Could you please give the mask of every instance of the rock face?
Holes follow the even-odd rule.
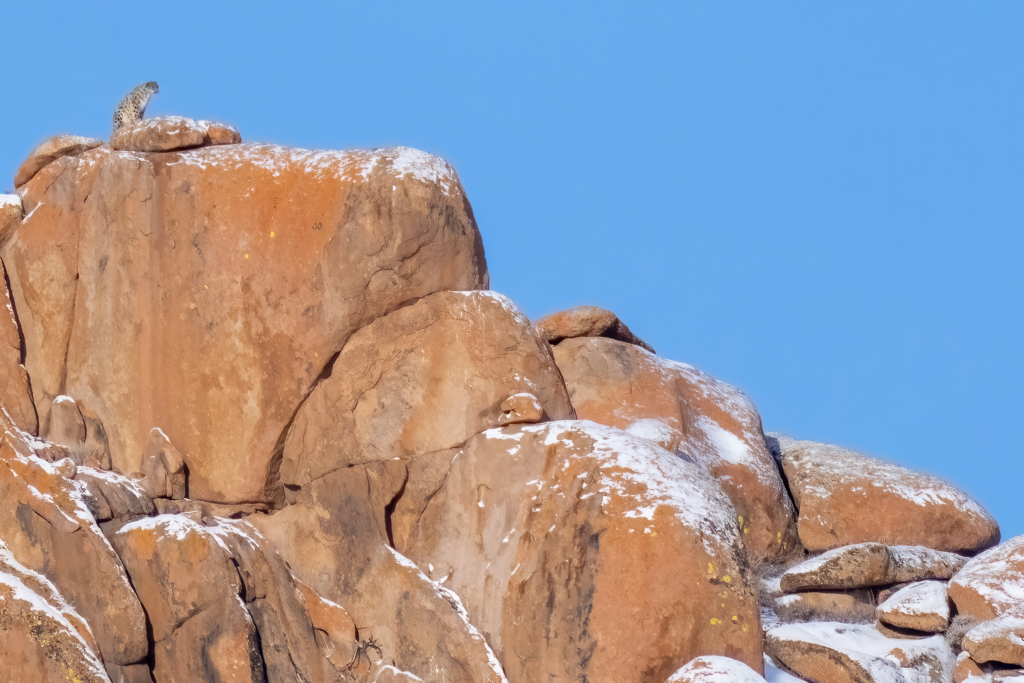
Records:
[[[489,292],[441,292],[424,298],[374,322],[356,333],[338,356],[331,375],[315,388],[296,416],[284,448],[281,477],[286,486],[302,486],[332,470],[359,462],[404,461],[457,446],[476,433],[501,424],[504,400],[523,391],[534,395],[545,413],[555,419],[573,416],[566,391],[548,347],[534,334],[525,317],[505,297]]]
[[[664,360],[634,345],[606,338],[567,339],[554,348],[555,359],[566,383],[577,417],[616,427],[654,441],[668,450],[691,457],[708,469],[721,484],[735,506],[746,545],[756,559],[785,556],[797,545],[793,508],[776,465],[767,448],[758,411],[741,392],[685,364]]]
[[[766,646],[772,655],[800,677],[807,680],[834,683],[942,683],[951,679],[954,659],[949,647],[940,636],[921,639],[888,638],[871,626],[821,622],[823,623],[786,625],[770,630],[767,635]]]
[[[549,315],[537,321],[533,326],[541,338],[555,345],[566,339],[586,337],[603,337],[637,345],[654,354],[654,349],[633,334],[625,324],[612,312],[592,306],[581,306],[570,310]]]
[[[699,653],[726,655],[761,671],[760,623],[733,508],[719,486],[699,467],[678,458],[646,440],[588,422],[557,422],[491,430],[472,438],[456,455],[440,489],[431,497],[405,550],[429,575],[457,593],[512,681],[558,680],[629,681],[662,680]]]
[[[820,551],[839,546],[871,541],[900,545],[919,545],[944,551],[974,553],[999,542],[999,525],[982,507],[958,489],[940,479],[833,446],[772,435],[799,514],[798,523],[800,542],[810,551]]]
[[[406,148],[354,153],[309,152],[262,145],[231,145],[151,155],[100,148],[50,163],[21,189],[29,216],[0,253],[6,263],[26,345],[26,363],[42,428],[47,428],[52,400],[62,394],[75,398],[85,418],[95,418],[104,425],[114,466],[124,472],[138,472],[151,428],[160,427],[179,450],[189,469],[190,496],[215,502],[270,501],[282,498],[276,472],[285,429],[317,379],[355,331],[409,301],[440,291],[483,289],[488,280],[479,233],[455,172],[442,160]]]
[[[19,188],[28,182],[44,167],[61,157],[77,155],[100,146],[102,142],[101,140],[70,135],[58,135],[46,141],[36,148],[23,163],[15,175],[14,182],[15,187]]]
[[[21,361],[22,348],[21,335],[7,284],[0,288],[0,356],[0,403],[6,410],[17,428],[32,435],[38,433],[38,420],[32,396],[28,373]],[[0,262],[0,272],[6,280],[6,272]],[[20,219],[20,200],[18,201],[18,211]],[[0,224],[0,236],[4,233]],[[0,202],[0,212],[4,205]]]
[[[971,559],[951,581],[948,589],[949,597],[955,602],[958,612],[980,621],[988,620],[1009,612],[1019,612],[1019,616],[1024,616],[1024,536],[1018,536]]]
[[[879,620],[891,626],[933,633],[938,633],[946,630],[950,619],[949,602],[945,585],[937,581],[925,581],[911,584],[897,591],[877,607],[877,615]]]
[[[863,543],[832,550],[815,557],[788,570],[782,575],[780,583],[782,590],[788,592],[812,589],[843,589],[911,582],[926,579],[948,579],[956,574],[967,560],[961,556],[914,546],[887,546],[876,543]]]
[[[764,683],[764,678],[744,664],[733,659],[719,656],[702,656],[694,659],[676,672],[668,679],[667,683]]]

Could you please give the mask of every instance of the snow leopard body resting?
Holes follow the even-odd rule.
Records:
[[[113,130],[136,123],[142,119],[149,101],[153,95],[159,92],[157,82],[148,82],[133,89],[120,103],[115,111],[113,122]]]

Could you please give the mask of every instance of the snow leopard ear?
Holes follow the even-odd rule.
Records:
[[[155,82],[146,82],[146,88],[150,91],[155,94],[159,92],[158,84]]]

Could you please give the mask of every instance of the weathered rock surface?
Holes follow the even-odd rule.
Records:
[[[48,584],[45,579],[18,565],[5,550],[0,550],[0,652],[2,656],[2,679],[9,681],[72,681],[83,683],[109,683],[99,656],[79,631],[85,622],[74,623],[70,620],[78,618],[67,605],[55,604],[59,597],[49,584],[52,593],[44,597],[33,589],[41,584]]]
[[[5,243],[14,230],[20,225],[23,215],[23,211],[21,198],[17,195],[0,194],[0,246]]]
[[[554,345],[566,339],[589,337],[604,337],[639,346],[654,354],[655,352],[652,347],[632,333],[626,325],[613,312],[592,306],[582,306],[548,315],[534,323],[534,328],[542,339]]]
[[[116,130],[111,137],[110,145],[114,150],[142,152],[166,152],[210,145],[236,144],[241,142],[241,136],[234,127],[223,124],[206,121],[196,121],[187,117],[173,116],[148,118]]]
[[[76,468],[75,480],[79,485],[85,504],[95,519],[99,522],[136,516],[150,516],[156,514],[156,508],[152,499],[136,481],[115,473],[84,466]]]
[[[823,589],[842,589],[867,587],[932,579],[949,579],[957,573],[967,560],[963,556],[916,546],[887,546],[877,543],[861,543],[831,550],[787,570],[780,579],[781,589],[786,592]]]
[[[822,622],[784,625],[769,631],[766,637],[766,647],[772,656],[802,679],[832,683],[942,683],[951,679],[954,658],[950,649],[940,635],[922,639],[902,639],[885,637],[873,626]]]
[[[949,624],[950,616],[949,602],[945,584],[938,581],[924,581],[911,584],[897,591],[877,607],[877,615],[879,620],[891,626],[933,633],[943,632]]]
[[[106,427],[113,466],[123,472],[138,472],[151,428],[161,427],[189,467],[189,495],[216,503],[281,500],[277,466],[284,431],[308,392],[355,331],[402,305],[438,291],[484,289],[488,280],[479,233],[454,169],[437,158],[406,148],[361,152],[310,152],[264,145],[227,145],[163,154],[124,153],[103,147],[50,163],[21,189],[28,216],[2,250],[26,344],[26,362],[42,429],[49,424],[51,403],[58,394],[73,397],[87,420],[92,416]]]
[[[353,464],[398,459],[404,461],[460,445],[474,434],[499,425],[504,415],[501,405],[511,394],[531,392],[552,420],[572,417],[572,407],[548,346],[536,336],[525,317],[508,299],[492,292],[441,292],[424,298],[379,319],[354,334],[335,362],[332,374],[315,388],[298,412],[284,446],[281,479],[288,486],[302,486],[332,470]]]
[[[893,545],[919,545],[944,551],[975,553],[999,542],[999,525],[980,505],[954,486],[937,478],[834,446],[807,441],[797,441],[781,435],[771,435],[799,513],[798,522],[800,540],[804,547],[813,552],[861,542],[883,542]]]
[[[973,660],[978,663],[997,662],[1024,667],[1024,618],[1008,614],[1004,614],[974,627],[963,638],[962,646],[970,655]]]
[[[6,282],[0,287],[0,364],[0,404],[5,408],[18,429],[30,434],[36,434],[38,430],[38,420],[32,396],[28,373],[21,361],[22,351],[21,336],[6,280],[6,271],[0,261],[0,273]],[[0,237],[5,232],[3,215],[5,211],[4,196],[0,195]],[[17,204],[18,217],[20,221],[20,198]]]
[[[565,340],[554,348],[554,354],[578,418],[609,425],[652,440],[668,450],[687,455],[706,467],[718,480],[734,504],[747,548],[756,559],[785,556],[793,550],[797,543],[793,507],[777,467],[766,446],[758,411],[740,391],[687,365],[661,359],[636,346],[609,339],[587,338]]]
[[[511,681],[557,680],[630,681],[662,680],[695,656],[713,653],[732,657],[759,671],[762,665],[757,604],[731,504],[716,482],[700,467],[675,456],[646,440],[588,422],[567,421],[490,430],[472,438],[455,456],[443,484],[422,512],[407,551],[420,567],[460,595],[473,621],[495,650]]]
[[[874,621],[876,608],[873,594],[870,590],[858,589],[851,589],[846,591],[812,591],[780,596],[774,601],[774,609],[778,617],[784,622],[827,621],[850,623],[870,623]]]
[[[187,478],[184,461],[178,451],[171,443],[164,432],[158,428],[154,428],[151,432],[142,461],[143,487],[152,498],[182,499],[187,497]]]
[[[297,492],[295,503],[271,515],[252,515],[247,519],[276,548],[298,579],[324,598],[343,606],[358,626],[360,641],[373,641],[381,650],[373,655],[392,662],[395,666],[430,683],[504,683],[506,679],[485,640],[469,622],[468,616],[455,595],[430,580],[412,563],[387,545],[387,532],[382,523],[386,506],[394,499],[404,483],[405,467],[398,478],[387,476],[386,463],[368,463],[338,469],[321,476]]]
[[[47,140],[36,148],[23,163],[16,173],[14,180],[15,187],[19,188],[31,180],[44,167],[61,157],[77,155],[103,145],[101,140],[71,135],[58,135]],[[0,235],[5,234],[0,230]],[[0,238],[0,244],[4,241]]]
[[[30,570],[44,576],[52,582],[61,596],[91,625],[102,659],[117,664],[134,663],[144,658],[148,650],[145,632],[145,616],[120,561],[98,528],[76,486],[66,475],[74,476],[74,465],[66,460],[54,466],[30,454],[19,453],[16,448],[30,451],[32,446],[11,427],[4,435],[0,448],[0,499],[6,502],[0,506],[0,540],[7,544],[13,558]]]
[[[948,593],[960,613],[981,621],[989,620],[1006,613],[1015,613],[1019,616],[1024,616],[1024,536],[1017,536],[971,559],[949,583]]]
[[[677,671],[668,679],[667,683],[764,683],[765,679],[745,664],[731,658],[719,656],[702,656],[694,659]]]

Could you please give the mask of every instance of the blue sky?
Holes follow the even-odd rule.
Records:
[[[847,446],[948,478],[979,499],[1000,521],[1004,538],[1024,533],[1022,452],[1024,299],[1024,41],[1021,3],[880,2],[472,3],[263,3],[20,3],[5,9],[0,56],[7,69],[0,115],[0,190],[8,189],[18,164],[37,143],[56,132],[107,137],[114,106],[136,84],[157,79],[161,89],[148,111],[233,122],[245,138],[317,149],[409,145],[442,155],[455,165],[471,199],[484,239],[494,289],[509,295],[533,318],[585,302],[614,310],[662,355],[692,364],[745,390],[762,412],[766,429]]]

